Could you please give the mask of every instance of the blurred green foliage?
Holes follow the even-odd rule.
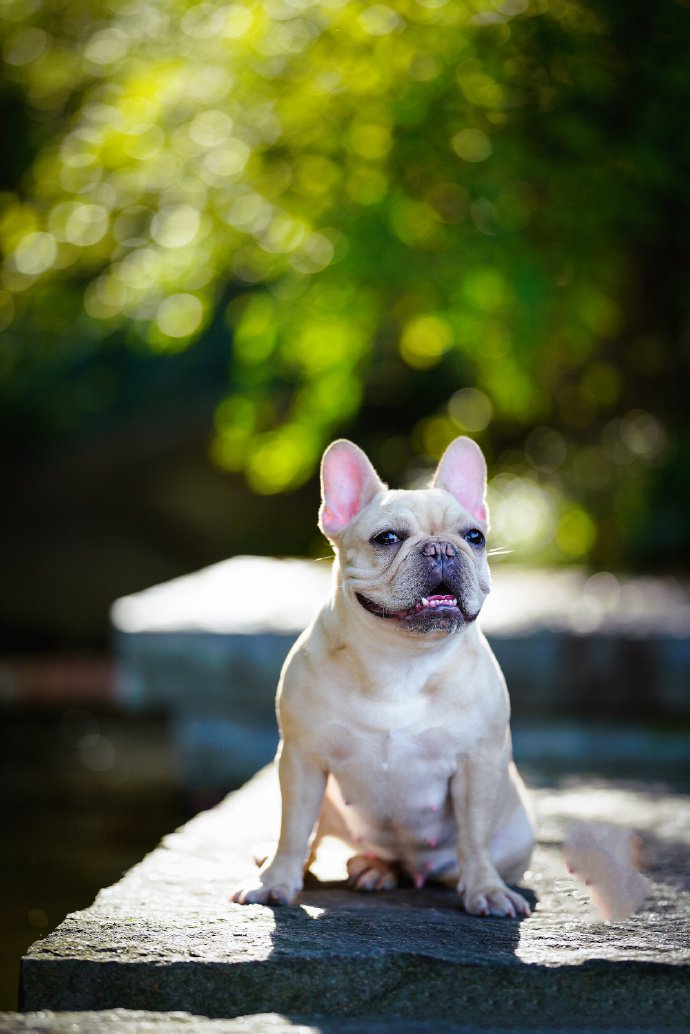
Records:
[[[689,134],[690,80],[687,71],[690,13],[688,0],[455,0],[415,0],[375,5],[348,0],[269,0],[234,4],[164,0],[2,0],[6,122],[17,142],[5,162],[0,237],[5,256],[0,293],[0,397],[17,406],[16,385],[120,335],[133,347],[161,353],[202,346],[221,315],[228,341],[228,393],[217,411],[213,459],[228,471],[243,471],[254,491],[270,494],[296,487],[312,476],[325,442],[343,432],[358,438],[387,477],[412,477],[459,433],[473,434],[490,454],[495,537],[523,557],[628,566],[680,566],[688,525],[690,441],[684,384],[688,363]]]

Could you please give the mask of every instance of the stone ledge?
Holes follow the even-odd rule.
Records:
[[[33,946],[22,964],[22,1008],[29,1010],[110,1010],[116,1008],[183,1011],[216,1018],[273,1012],[293,1016],[433,1018],[482,1026],[561,1026],[564,1020],[579,1027],[680,1028],[690,1013],[689,949],[690,899],[686,858],[690,841],[690,803],[682,797],[585,785],[535,795],[541,819],[541,841],[526,883],[540,900],[534,916],[524,922],[476,919],[459,911],[452,891],[403,889],[375,896],[353,894],[336,881],[309,884],[297,908],[283,909],[227,904],[228,890],[253,868],[252,850],[275,837],[278,804],[274,774],[269,768],[213,810],[201,814],[173,835],[114,886],[101,892],[90,909],[69,916],[55,932]],[[623,922],[600,924],[592,914],[585,891],[565,873],[559,845],[566,823],[584,817],[613,817],[642,831],[648,843],[652,892],[641,913]]]
[[[213,1019],[181,1012],[169,1013],[117,1009],[103,1012],[69,1012],[59,1013],[44,1011],[24,1014],[0,1012],[0,1030],[5,1034],[439,1034],[438,1020],[424,1020],[384,1019],[373,1017],[352,1020],[315,1017],[292,1018],[274,1013],[264,1013],[230,1019]],[[482,1034],[554,1034],[601,1034],[601,1028],[545,1027],[511,1027],[481,1028]],[[443,1023],[442,1034],[477,1034],[478,1027],[450,1022]],[[645,1028],[608,1028],[605,1034],[635,1034]]]
[[[138,1010],[115,1009],[101,1012],[56,1012],[47,1010],[25,1013],[0,1012],[0,1031],[4,1034],[117,1034],[204,1034],[257,1034],[263,1030],[266,1034],[284,1034],[287,1030],[294,1034],[301,1034],[292,1024],[281,1017],[256,1016],[231,1020],[214,1020],[181,1012],[171,1013],[160,1013]]]

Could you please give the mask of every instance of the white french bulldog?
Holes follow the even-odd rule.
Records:
[[[466,911],[476,915],[530,915],[528,901],[505,884],[522,878],[534,845],[534,829],[523,783],[512,760],[508,696],[503,676],[476,620],[491,584],[486,552],[486,465],[480,448],[463,436],[447,447],[428,490],[388,491],[364,453],[347,439],[334,442],[323,455],[320,527],[335,549],[333,596],[294,645],[285,663],[278,688],[278,713],[282,739],[277,756],[282,802],[281,834],[275,854],[259,871],[255,880],[232,894],[235,903],[291,904],[300,891],[313,833],[312,853],[325,835],[336,836],[348,846],[350,882],[358,890],[392,889],[404,873],[419,887],[429,880],[455,886]]]

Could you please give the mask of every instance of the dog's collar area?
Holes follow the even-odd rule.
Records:
[[[393,618],[400,619],[413,616],[423,611],[434,611],[440,609],[455,610],[459,609],[456,595],[450,593],[434,594],[423,597],[410,607],[402,610],[390,610],[380,606],[359,593],[355,593],[356,597],[359,603],[372,614],[384,618]]]

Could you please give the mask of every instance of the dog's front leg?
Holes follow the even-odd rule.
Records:
[[[285,905],[292,903],[302,888],[304,867],[308,852],[309,841],[319,815],[326,784],[326,772],[297,746],[284,741],[277,756],[282,808],[279,842],[274,856],[261,867],[256,881],[238,888],[231,896],[231,900],[241,904],[262,903]]]
[[[518,915],[530,915],[530,908],[523,896],[507,887],[490,858],[490,843],[502,773],[507,762],[502,751],[484,748],[472,755],[460,758],[450,786],[458,833],[458,856],[461,872],[461,879],[457,889],[462,899],[464,909],[469,913],[482,916],[494,915],[514,918]]]

